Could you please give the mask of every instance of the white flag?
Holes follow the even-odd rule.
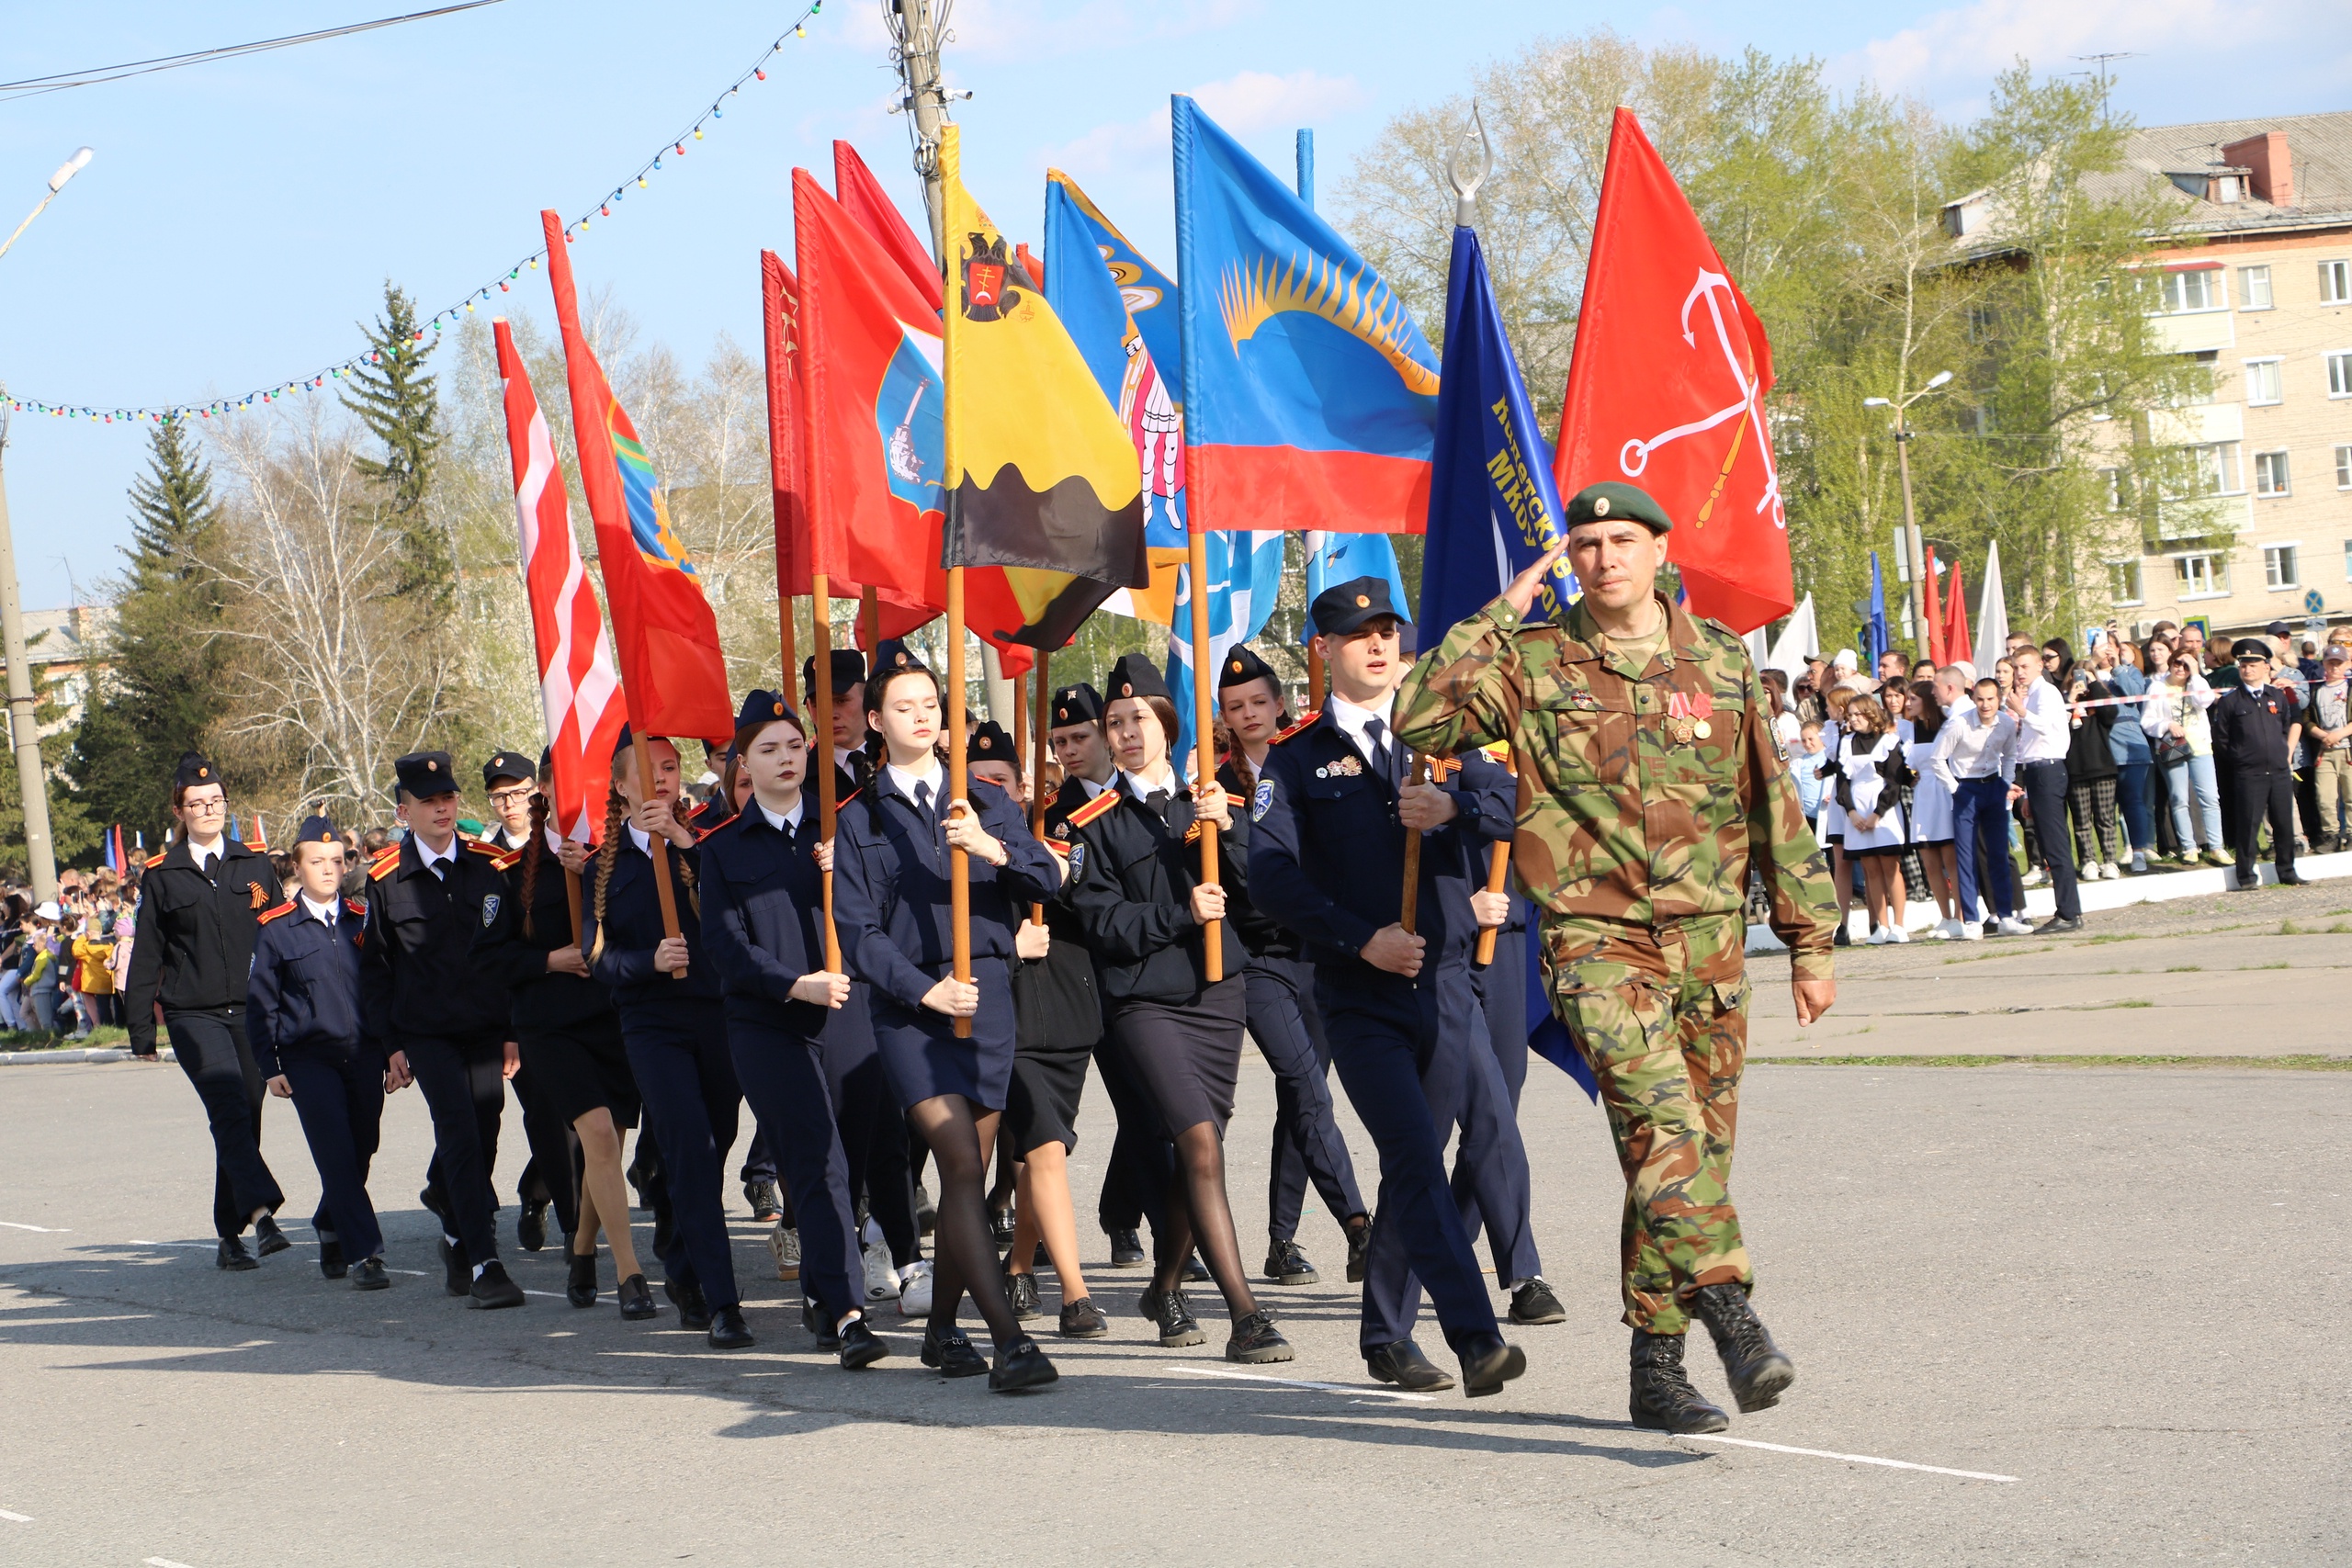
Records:
[[[1974,664],[1980,678],[1991,675],[2005,649],[2009,631],[1996,540],[1989,544],[1984,575],[1981,582],[1975,626]]]

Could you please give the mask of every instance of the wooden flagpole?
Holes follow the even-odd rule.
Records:
[[[665,938],[675,938],[681,935],[675,896],[669,870],[666,839],[659,834],[650,834],[648,846]],[[650,759],[646,736],[632,724],[631,730],[632,754],[641,796],[650,799],[652,787]],[[683,980],[687,976],[685,968],[673,972],[673,979]]]
[[[1048,753],[1049,709],[1052,690],[1049,676],[1050,652],[1040,649],[1036,655],[1034,674],[1035,682],[1034,718],[1031,724],[1032,750],[1030,762],[1031,823],[1032,835],[1044,841],[1046,800],[1043,791],[1044,769]],[[1042,903],[1031,904],[1030,922],[1042,925],[1045,917]]]
[[[967,796],[965,616],[965,568],[959,564],[947,567],[947,638],[949,741],[949,801],[963,802]],[[968,856],[961,849],[950,850],[953,975],[959,983],[971,981],[970,895]],[[956,1038],[970,1038],[972,1020],[960,1016],[953,1021]]]
[[[1493,844],[1490,852],[1490,863],[1486,892],[1501,893],[1507,889],[1514,840],[1505,840]],[[1481,967],[1492,963],[1500,927],[1483,929],[1477,940],[1474,962]],[[1505,766],[1516,776],[1514,751],[1506,761]]]
[[[1195,794],[1215,776],[1212,721],[1210,646],[1205,535],[1197,525],[1187,529],[1192,626],[1191,644],[1196,744],[1193,783]],[[1218,886],[1217,829],[1213,823],[1200,819],[1201,885]],[[1220,920],[1203,925],[1204,979],[1211,984],[1223,979]]]
[[[1408,935],[1416,933],[1419,866],[1423,834],[1418,829],[1407,829],[1404,849],[1403,885],[1401,897],[1399,924]],[[1415,751],[1410,758],[1406,778],[1408,788],[1425,782],[1426,758]]]
[[[833,749],[833,696],[831,673],[829,573],[811,572],[814,734],[810,738],[810,766],[817,774],[821,839],[828,842],[834,841],[837,807]],[[843,973],[841,945],[834,918],[834,874],[829,869],[822,873],[821,881],[827,972]]]

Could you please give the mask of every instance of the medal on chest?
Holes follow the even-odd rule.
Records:
[[[1675,690],[1669,693],[1666,728],[1668,736],[1677,745],[1688,745],[1695,739],[1706,739],[1712,735],[1713,694],[1703,691],[1688,694]]]

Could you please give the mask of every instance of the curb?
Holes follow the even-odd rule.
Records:
[[[56,1064],[113,1063],[130,1061],[133,1057],[127,1046],[115,1047],[0,1052],[0,1066],[25,1066]],[[159,1050],[159,1061],[175,1062],[175,1053],[165,1045]]]

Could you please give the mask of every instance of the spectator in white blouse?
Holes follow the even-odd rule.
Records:
[[[2032,928],[2020,918],[2009,851],[2008,809],[2013,798],[2017,719],[2001,705],[1999,682],[1989,677],[1975,682],[1973,704],[1955,710],[1939,731],[1931,765],[1934,774],[1952,792],[1962,940],[1974,941],[1985,934],[2029,935]]]
[[[2068,774],[2066,760],[2073,734],[2067,700],[2049,678],[2058,666],[2055,657],[2028,645],[2013,652],[2018,680],[2009,697],[2009,710],[2019,726],[2016,774],[2047,866],[2056,902],[2056,914],[2036,930],[2038,935],[2069,934],[2082,930],[2081,909],[2067,818]]]

